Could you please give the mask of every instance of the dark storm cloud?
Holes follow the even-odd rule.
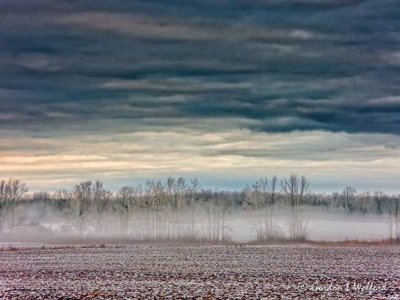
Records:
[[[141,120],[152,120],[156,124],[171,124],[166,120],[218,118],[248,119],[247,127],[255,131],[286,132],[297,130],[317,130],[355,132],[400,133],[398,127],[400,119],[400,63],[399,28],[400,10],[396,0],[366,1],[281,0],[275,1],[147,1],[57,1],[1,1],[0,9],[0,127],[28,130],[40,125],[43,131],[73,123],[85,125],[88,120],[132,122],[140,127]]]

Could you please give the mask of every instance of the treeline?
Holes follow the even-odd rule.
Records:
[[[387,215],[390,226],[390,236],[400,241],[400,195],[391,195],[380,192],[358,194],[354,188],[346,187],[341,193],[319,194],[310,192],[310,185],[306,177],[293,174],[287,177],[279,179],[277,177],[263,178],[239,191],[222,191],[203,189],[197,179],[188,180],[170,177],[163,181],[152,180],[143,185],[124,186],[117,193],[106,190],[101,181],[87,181],[77,184],[70,190],[61,190],[53,193],[43,192],[29,193],[27,185],[18,179],[0,180],[0,229],[5,232],[25,226],[37,225],[46,222],[58,224],[54,231],[63,234],[77,234],[81,236],[106,236],[111,233],[142,240],[194,240],[223,241],[230,238],[229,222],[235,213],[246,214],[258,241],[279,239],[283,237],[282,229],[277,225],[276,218],[278,211],[285,211],[287,218],[286,237],[292,240],[305,240],[307,232],[307,219],[304,212],[309,207],[317,207],[323,210],[341,211],[350,214],[363,214],[370,213]]]

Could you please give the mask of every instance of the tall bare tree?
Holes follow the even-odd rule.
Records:
[[[133,213],[135,201],[135,188],[130,186],[123,186],[119,191],[117,197],[117,210],[120,216],[120,232],[124,233],[125,234],[129,234],[130,229],[129,222],[130,219]]]
[[[281,186],[282,190],[287,197],[290,203],[291,211],[291,218],[289,222],[289,228],[290,238],[294,240],[304,240],[306,237],[306,232],[307,222],[304,218],[302,212],[301,205],[305,202],[306,196],[309,192],[310,184],[304,176],[299,177],[298,175],[292,173],[288,178],[284,178],[281,182]]]
[[[73,216],[75,220],[75,226],[81,236],[84,228],[84,219],[89,209],[91,203],[92,193],[92,181],[85,181],[75,186],[72,194],[72,198],[70,200],[70,207],[69,211]]]
[[[274,221],[274,208],[276,203],[277,191],[277,183],[278,179],[275,176],[270,179],[266,177],[264,178],[260,178],[260,180],[255,182],[250,190],[248,190],[247,199],[247,203],[251,205],[253,216],[253,226],[256,232],[257,240],[270,240],[278,237],[277,232],[276,225]]]
[[[390,198],[391,201],[388,212],[389,212],[389,221],[390,239],[393,240],[393,237],[398,243],[400,240],[400,195],[395,196],[395,195]]]
[[[383,212],[383,208],[386,196],[382,191],[375,191],[374,194],[373,198],[375,203],[376,209],[377,214],[382,214]]]
[[[110,204],[112,195],[109,191],[105,190],[102,182],[96,181],[92,187],[92,200],[91,198],[92,203],[91,205],[93,209],[95,219],[96,229],[97,234],[104,234],[106,230],[105,223],[105,217],[107,212],[110,208]]]
[[[195,236],[195,228],[197,220],[195,213],[197,206],[197,205],[200,200],[198,196],[199,191],[201,187],[201,186],[197,178],[195,178],[191,180],[189,188],[188,187],[188,192],[190,199],[189,208],[190,206],[190,218],[189,222],[190,226],[190,234],[193,239]]]
[[[343,191],[341,195],[342,205],[349,213],[353,213],[355,209],[355,199],[356,191],[353,187],[347,186]]]
[[[11,178],[7,180],[1,180],[0,183],[0,228],[6,224],[7,222],[6,218],[8,217],[8,225],[13,228],[14,224],[14,216],[15,208],[19,201],[23,199],[28,191],[25,183],[18,179]]]

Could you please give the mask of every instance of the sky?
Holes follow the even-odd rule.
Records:
[[[397,0],[158,0],[92,0],[84,1],[0,0],[0,178],[16,177],[25,181],[32,190],[54,190],[71,187],[83,180],[100,179],[109,189],[172,176],[197,177],[205,188],[240,189],[261,177],[287,176],[292,172],[308,177],[313,191],[340,191],[349,184],[359,190],[400,192],[400,7]]]

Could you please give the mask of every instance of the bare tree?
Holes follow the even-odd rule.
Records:
[[[278,180],[276,176],[273,176],[270,181],[270,186],[269,184],[270,192],[270,214],[269,219],[270,225],[269,223],[270,232],[269,234],[271,238],[277,238],[278,236],[278,232],[276,228],[276,225],[274,221],[275,209],[277,193],[277,184]]]
[[[89,208],[91,203],[92,193],[92,181],[85,181],[87,182],[82,182],[74,187],[73,193],[70,202],[70,207],[69,211],[73,216],[75,220],[75,225],[78,230],[79,234],[82,235],[84,224],[84,218]]]
[[[5,180],[1,180],[0,183],[0,229],[4,226],[10,199],[9,198],[10,196],[9,191],[9,187],[6,181]]]
[[[152,180],[147,182],[146,187],[146,194],[148,210],[148,217],[150,232],[150,237],[156,240],[164,238],[165,227],[161,225],[163,225],[165,218],[164,214],[165,212],[164,208],[166,203],[165,200],[166,199],[164,186],[160,181],[156,181]]]
[[[168,184],[173,183],[172,194],[173,192],[171,207],[173,217],[172,226],[172,233],[173,239],[181,238],[184,232],[184,217],[183,212],[186,205],[186,201],[187,187],[186,180],[181,177],[176,180],[173,180]]]
[[[175,230],[174,230],[176,223],[175,224],[176,204],[176,182],[175,178],[169,176],[166,182],[166,194],[167,200],[169,204],[168,213],[168,225],[167,223],[168,231],[168,239],[173,239],[175,236]]]
[[[11,178],[7,180],[9,181],[3,180],[0,181],[0,227],[7,222],[6,218],[9,217],[8,223],[10,227],[14,227],[14,216],[15,208],[19,201],[23,199],[28,191],[27,185],[18,179]]]
[[[355,209],[355,199],[356,191],[353,187],[347,186],[343,191],[341,195],[342,205],[349,213],[353,213]]]
[[[268,197],[267,193],[268,187],[268,178],[261,178],[260,180],[254,183],[251,190],[249,194],[248,200],[252,207],[254,215],[253,220],[253,224],[256,234],[257,240],[265,240],[269,238],[270,232],[271,230],[269,226],[270,222],[268,214],[270,210],[269,209]]]
[[[227,240],[229,236],[227,232],[230,229],[227,223],[228,218],[228,214],[232,203],[232,198],[228,195],[221,192],[214,192],[207,190],[209,191],[203,191],[203,199],[206,205],[207,221],[207,239],[214,242]]]
[[[376,209],[377,214],[382,214],[383,212],[383,205],[385,200],[385,196],[383,192],[381,191],[375,191],[374,194],[373,198],[375,203]]]
[[[393,240],[393,237],[397,242],[400,241],[400,195],[397,196],[392,196],[391,199],[391,204],[389,208],[389,221],[390,239]]]
[[[289,200],[291,209],[291,218],[289,224],[289,228],[290,238],[294,240],[304,240],[306,236],[306,231],[307,223],[304,219],[302,213],[301,206],[305,201],[306,196],[309,192],[309,183],[304,176],[300,177],[292,173],[289,178],[284,178],[281,182],[281,186],[282,190]]]
[[[189,222],[190,226],[190,232],[191,238],[195,238],[195,234],[196,218],[195,214],[196,208],[196,204],[197,204],[199,200],[198,195],[199,189],[200,191],[201,186],[197,178],[193,178],[195,179],[192,179],[190,183],[191,183],[190,187],[188,189],[188,193],[190,196],[190,205],[189,203],[190,211],[190,218]]]
[[[95,216],[96,232],[100,234],[106,232],[105,223],[105,213],[109,210],[110,206],[110,201],[112,196],[111,192],[104,189],[102,182],[96,181],[92,187],[92,205]]]
[[[119,190],[117,198],[117,209],[120,215],[120,231],[124,233],[125,234],[129,234],[129,219],[131,218],[133,211],[135,196],[135,187],[125,186]]]

